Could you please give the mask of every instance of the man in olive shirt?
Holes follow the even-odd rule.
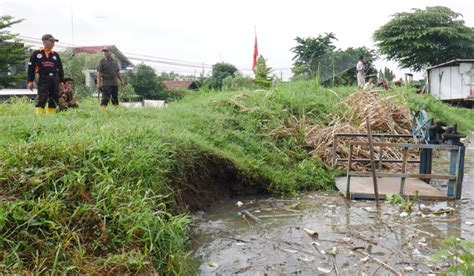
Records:
[[[107,48],[102,49],[104,54],[104,58],[100,62],[97,68],[97,88],[102,91],[102,95],[101,106],[106,108],[111,98],[113,106],[118,106],[118,80],[123,85],[123,81],[120,75],[120,68],[117,62],[112,57],[112,52]]]

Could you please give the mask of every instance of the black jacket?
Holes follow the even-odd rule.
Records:
[[[58,53],[53,51],[46,53],[42,47],[41,49],[34,51],[29,61],[28,66],[28,82],[32,82],[35,78],[35,73],[39,73],[40,77],[50,75],[50,73],[57,74],[59,78],[60,82],[64,82],[64,73],[62,63]]]

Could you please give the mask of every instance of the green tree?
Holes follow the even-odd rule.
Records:
[[[419,71],[426,66],[430,66],[434,65],[458,58],[474,58],[474,28],[465,26],[464,22],[461,18],[461,14],[457,13],[446,7],[437,6],[424,9],[415,9],[411,12],[404,12],[395,14],[391,20],[380,28],[373,34],[373,38],[381,54],[385,55],[390,59],[397,61],[402,68],[408,68]]]
[[[168,80],[173,81],[184,80],[185,78],[184,76],[174,72],[175,71],[170,71],[172,72],[163,72],[159,75],[157,75],[157,79],[160,81]]]
[[[297,46],[294,47],[290,50],[296,55],[293,57],[294,63],[293,71],[295,75],[302,75],[307,77],[312,78],[317,74],[318,70],[326,55],[332,52],[335,48],[332,41],[337,39],[333,33],[327,33],[324,35],[320,35],[316,38],[310,37],[306,38],[296,37]]]
[[[255,71],[255,83],[259,86],[265,88],[269,88],[272,84],[273,78],[274,77],[270,76],[272,69],[266,65],[266,61],[262,55],[260,55],[257,61],[257,65]]]
[[[392,81],[395,77],[395,75],[392,70],[387,67],[384,67],[384,71],[380,70],[379,75],[383,75],[381,76],[386,79],[388,81]]]
[[[350,47],[344,50],[338,49],[332,53],[325,55],[322,63],[320,75],[321,75],[321,82],[326,85],[353,85],[357,83],[357,78],[356,76],[357,72],[355,67],[357,63],[359,56],[363,56],[366,70],[366,75],[373,75],[378,73],[374,65],[375,60],[378,58],[374,50],[364,47],[354,48]],[[334,81],[332,80],[334,75]]]
[[[66,77],[70,77],[74,79],[74,88],[76,95],[81,96],[89,96],[93,94],[91,93],[97,90],[95,86],[90,87],[86,85],[85,80],[85,70],[95,70],[100,61],[103,56],[100,54],[74,53],[74,50],[71,48],[67,48],[61,55],[61,59],[63,63],[64,71]]]
[[[142,63],[138,65],[132,70],[128,71],[125,75],[125,81],[133,86],[135,93],[141,96],[146,99],[161,99],[163,95],[162,94],[162,89],[160,86],[160,82],[158,79],[154,69],[151,67]]]
[[[223,85],[223,80],[228,77],[233,77],[234,73],[238,71],[236,67],[234,65],[227,63],[222,63],[224,62],[220,63],[217,63],[213,65],[212,70],[212,75],[208,82],[207,86],[212,89],[222,89]]]
[[[25,81],[26,77],[26,71],[21,69],[25,68],[25,61],[27,57],[27,50],[21,42],[17,38],[17,34],[10,33],[9,28],[13,25],[22,22],[22,20],[15,20],[12,16],[0,16],[0,88],[16,87],[21,80]]]

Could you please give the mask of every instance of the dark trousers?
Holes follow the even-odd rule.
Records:
[[[44,108],[47,102],[48,104],[48,108],[56,108],[59,101],[59,76],[47,76],[45,77],[40,77],[38,81],[38,95],[37,95],[35,107],[39,107]]]
[[[118,86],[103,86],[102,89],[102,95],[101,106],[107,106],[111,98],[113,106],[114,105],[118,105],[119,104],[118,97]]]

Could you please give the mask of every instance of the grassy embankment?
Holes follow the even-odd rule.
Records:
[[[338,88],[336,92],[325,89],[314,89],[306,83],[282,84],[272,91],[256,91],[209,93],[204,92],[189,96],[165,109],[98,109],[96,101],[85,101],[77,112],[66,112],[51,116],[35,117],[31,103],[21,101],[0,106],[0,270],[8,273],[26,271],[37,272],[143,272],[186,273],[192,269],[192,262],[186,249],[188,217],[184,214],[187,207],[191,209],[205,208],[217,200],[227,195],[259,192],[264,190],[280,194],[290,195],[302,190],[332,189],[333,175],[316,157],[310,156],[303,129],[285,137],[277,137],[270,135],[273,129],[296,122],[295,118],[305,118],[305,122],[325,124],[343,111],[337,106],[354,88]],[[416,107],[422,100],[429,104],[426,108],[450,123],[462,118],[461,128],[474,130],[474,112],[451,108],[446,112],[445,107],[425,97],[415,96],[405,91],[395,93],[408,98],[412,107]]]

